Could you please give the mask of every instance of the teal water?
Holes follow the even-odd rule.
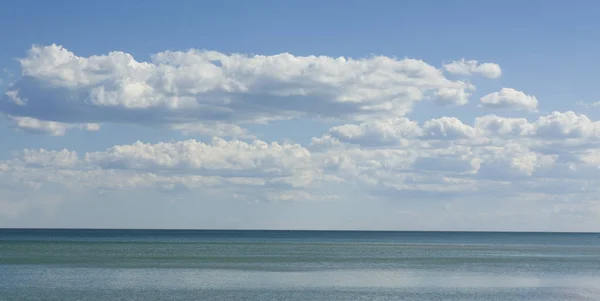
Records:
[[[0,229],[0,300],[600,300],[600,235],[579,233],[387,232],[273,231],[66,230],[34,230]]]

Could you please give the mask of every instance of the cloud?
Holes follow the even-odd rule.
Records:
[[[414,164],[412,167],[417,174],[421,171],[430,171],[454,173],[456,174],[471,173],[478,172],[480,161],[472,152],[470,148],[453,148],[451,149],[425,152],[416,159]]]
[[[581,106],[585,108],[596,108],[600,107],[600,101],[590,102],[578,101],[577,100],[576,105]]]
[[[535,134],[542,137],[551,138],[573,138],[596,137],[600,137],[600,122],[592,122],[587,116],[570,111],[566,112],[554,112],[549,115],[540,117],[536,123],[535,122],[536,128]]]
[[[166,143],[149,144],[139,142],[127,145],[117,145],[104,151],[89,152],[79,155],[71,150],[32,150],[28,149],[15,153],[12,160],[0,162],[0,179],[12,186],[25,186],[46,187],[56,185],[70,190],[82,192],[95,190],[103,194],[107,192],[151,190],[164,194],[202,193],[204,195],[229,199],[245,199],[252,202],[327,201],[341,197],[325,190],[321,184],[340,182],[333,176],[324,174],[308,150],[297,144],[268,143],[257,139],[250,143],[234,140],[225,140],[215,137],[211,143],[199,142],[193,139]]]
[[[421,126],[416,122],[403,117],[403,118],[390,119],[378,121],[370,121],[357,124],[348,124],[332,127],[327,133],[320,137],[314,137],[311,142],[311,146],[318,147],[332,148],[336,146],[340,146],[345,143],[359,145],[365,147],[409,146],[409,144],[415,147],[422,146],[422,141],[443,140],[451,140],[475,138],[477,135],[477,130],[454,117],[446,117],[436,118],[428,120]]]
[[[81,58],[60,45],[32,46],[26,57],[20,59],[22,78],[10,87],[0,103],[0,110],[9,115],[60,124],[101,123],[133,123],[145,125],[158,125],[189,131],[189,124],[201,124],[208,127],[215,125],[217,131],[230,130],[239,135],[239,125],[303,117],[312,119],[361,120],[399,117],[409,112],[415,102],[427,99],[446,105],[466,103],[473,86],[467,82],[448,80],[440,70],[420,60],[394,58],[379,56],[358,59],[320,56],[296,56],[286,53],[268,56],[258,55],[226,54],[214,51],[191,50],[184,52],[167,51],[155,54],[149,62],[136,61],[129,53],[117,52]],[[61,133],[57,130],[50,133]]]
[[[233,137],[243,139],[255,139],[256,137],[250,134],[248,130],[232,124],[214,123],[207,123],[198,122],[194,123],[190,123],[174,124],[169,127],[174,130],[179,131],[186,135],[191,135],[195,134],[212,137]]]
[[[93,123],[86,123],[88,124],[83,124],[79,126],[79,128],[88,131],[99,131],[101,126],[99,125],[101,124]]]
[[[26,149],[21,153],[16,154],[18,157],[24,164],[29,165],[43,167],[72,167],[78,164],[79,160],[78,156],[76,152],[65,149],[59,150],[61,151],[40,149],[38,150]]]
[[[329,130],[329,136],[335,138],[342,142],[358,144],[366,146],[373,145],[381,146],[382,145],[396,145],[403,139],[417,137],[421,135],[421,130],[417,123],[406,118],[394,118],[396,119],[378,120],[370,122],[365,122],[358,125],[348,124],[334,127]]]
[[[442,106],[448,106],[452,105],[461,106],[467,104],[468,100],[471,95],[471,93],[464,89],[450,88],[442,88],[435,92],[435,103]]]
[[[92,150],[28,148],[14,152],[11,159],[0,160],[0,190],[5,197],[0,200],[0,209],[7,216],[19,216],[39,206],[39,202],[17,201],[38,199],[48,192],[60,192],[60,199],[75,199],[92,194],[99,198],[144,195],[178,201],[178,205],[189,201],[240,204],[299,202],[332,203],[330,209],[338,213],[355,207],[361,213],[383,203],[392,221],[393,202],[403,202],[400,207],[407,212],[418,207],[424,212],[436,206],[465,202],[474,208],[505,208],[498,216],[533,202],[539,202],[529,216],[545,211],[545,217],[560,214],[582,215],[584,210],[596,210],[600,180],[600,123],[583,114],[555,111],[546,115],[528,114],[523,118],[489,115],[466,118],[451,117],[454,107],[467,104],[475,87],[467,82],[448,79],[444,74],[471,75],[496,78],[503,74],[498,64],[461,60],[437,68],[419,60],[376,56],[358,59],[317,56],[228,54],[212,51],[160,52],[144,63],[121,51],[82,58],[60,46],[33,46],[28,55],[20,60],[22,77],[1,96],[0,111],[14,128],[22,131],[59,136],[73,130],[98,131],[103,124],[133,124],[176,131],[186,134],[213,137],[211,141],[191,139],[152,143],[141,141]],[[256,138],[248,129],[261,128],[253,125],[294,118],[323,122],[294,137]],[[537,111],[538,103],[535,97],[513,89],[505,88],[480,98],[482,107]],[[426,119],[409,114],[416,104],[424,101],[444,107],[442,112],[427,112],[437,118]],[[481,213],[474,209],[461,217],[486,220],[494,209]],[[312,137],[310,144],[288,142],[299,137],[300,141]],[[568,206],[562,203],[566,199],[579,200]],[[315,205],[313,213],[324,207]]]
[[[186,171],[202,174],[255,177],[261,176],[287,176],[290,172],[309,167],[310,161],[310,151],[297,144],[280,144],[276,142],[268,143],[258,140],[250,143],[234,140],[228,141],[216,137],[209,145],[192,139],[170,143],[146,144],[139,141],[130,145],[119,145],[102,152],[85,153],[85,163],[104,168],[111,168],[135,170],[163,170]]]
[[[35,134],[39,134],[55,136],[63,136],[69,128],[79,128],[83,130],[90,131],[96,131],[100,129],[100,125],[95,123],[79,124],[71,124],[59,122],[49,121],[44,121],[40,120],[30,117],[22,117],[8,116],[8,118],[11,122],[13,127],[19,130],[30,133]]]
[[[350,124],[334,127],[321,137],[312,139],[311,149],[313,158],[322,160],[321,165],[325,172],[333,173],[345,183],[354,183],[355,187],[365,186],[365,191],[385,191],[384,195],[390,196],[408,193],[425,193],[429,190],[450,191],[452,183],[470,183],[463,188],[439,197],[493,193],[505,193],[506,185],[518,180],[522,187],[513,191],[511,195],[518,194],[520,190],[544,194],[574,193],[570,189],[554,187],[558,184],[546,184],[551,180],[573,181],[573,185],[588,187],[584,195],[594,190],[586,179],[600,175],[597,153],[600,149],[597,121],[591,121],[587,116],[569,112],[555,112],[530,121],[525,118],[511,118],[492,115],[477,117],[471,125],[452,117],[435,118],[419,124],[406,118],[384,122],[366,122],[354,125]]]
[[[27,101],[28,100],[20,98],[18,94],[18,90],[13,90],[5,92],[5,95],[8,101],[12,101],[14,104],[22,106],[26,105]]]
[[[524,118],[513,118],[501,117],[494,115],[488,115],[484,116],[478,117],[475,120],[475,127],[479,130],[482,135],[496,135],[502,137],[515,137],[532,135],[535,131],[536,126]]]
[[[369,121],[356,124],[345,124],[332,127],[328,132],[320,137],[312,137],[311,148],[330,149],[339,148],[344,149],[345,144],[355,145],[365,147],[399,147],[430,147],[429,142],[451,142],[456,144],[459,139],[464,145],[479,145],[499,143],[507,143],[507,141],[516,141],[524,145],[540,147],[547,146],[591,147],[600,145],[600,122],[590,120],[587,116],[570,111],[562,112],[556,111],[531,121],[525,118],[501,117],[494,114],[476,117],[471,125],[464,122],[454,117],[443,117],[427,120],[420,124],[405,117],[393,119]]]
[[[228,197],[234,195],[252,195],[252,200],[273,201],[277,199],[276,195],[282,196],[280,200],[288,200],[292,196],[301,196],[305,200],[331,199],[336,197],[321,191],[321,183],[337,182],[334,176],[324,175],[321,169],[312,158],[308,150],[297,144],[282,144],[275,142],[269,143],[258,140],[249,143],[236,140],[225,140],[215,137],[211,143],[204,143],[192,139],[181,141],[150,144],[139,142],[126,145],[116,145],[104,151],[88,152],[79,156],[73,151],[65,150],[26,150],[14,153],[14,158],[0,166],[0,175],[4,174],[15,183],[31,183],[31,185],[46,185],[52,183],[68,189],[110,191],[153,189],[161,193],[182,193],[200,189],[205,193],[211,192]]]
[[[462,123],[459,119],[452,117],[444,117],[440,118],[434,119],[425,122],[423,127],[424,135],[427,137],[435,139],[441,139],[443,140],[448,139],[450,140],[471,138],[475,136],[475,130],[471,127]]]
[[[475,125],[482,135],[496,135],[504,137],[525,137],[539,139],[543,139],[550,143],[557,139],[564,143],[572,142],[576,140],[583,141],[600,138],[600,122],[590,120],[587,116],[570,111],[563,112],[555,111],[550,114],[545,116],[540,116],[537,120],[530,122],[524,118],[513,118],[499,117],[495,115],[489,115],[476,118]]]
[[[96,191],[106,194],[148,191],[169,199],[190,195],[217,200],[230,200],[243,203],[314,202],[335,202],[340,205],[367,200],[380,200],[400,202],[428,202],[434,204],[456,200],[472,200],[475,205],[492,195],[498,204],[528,197],[528,201],[567,198],[589,199],[597,195],[600,172],[597,154],[600,148],[589,143],[576,147],[571,144],[557,142],[554,136],[539,135],[537,131],[549,119],[569,125],[568,118],[555,118],[551,116],[572,116],[569,112],[555,113],[530,121],[518,118],[504,118],[493,115],[479,117],[472,125],[450,117],[435,118],[419,124],[406,118],[364,122],[333,127],[322,137],[337,141],[338,147],[315,148],[292,143],[258,141],[248,142],[215,138],[207,144],[193,139],[152,144],[140,142],[114,146],[107,149],[78,154],[72,150],[26,150],[15,153],[13,159],[0,162],[0,180],[14,186],[41,187],[59,186],[73,192]],[[545,145],[552,145],[553,152],[548,154],[540,149]],[[590,136],[573,136],[575,140],[594,139]],[[14,214],[22,214],[28,208],[24,208]],[[586,120],[580,116],[574,120]]]
[[[511,88],[502,88],[500,92],[496,92],[488,94],[480,98],[481,106],[491,108],[501,108],[518,110],[522,110],[535,111],[538,106],[538,101],[535,96],[529,95]]]
[[[481,165],[478,174],[483,178],[510,180],[517,179],[524,176],[532,176],[537,170],[553,166],[556,158],[555,156],[538,153],[531,150],[526,146],[511,141],[501,147],[493,146],[483,147],[481,151]]]
[[[9,116],[9,118],[13,123],[14,127],[27,132],[38,134],[45,134],[55,136],[60,136],[64,135],[69,125],[64,123],[48,121],[42,121],[34,118],[28,117],[17,117]]]
[[[480,63],[476,60],[465,60],[464,58],[458,61],[454,61],[448,64],[443,65],[443,69],[450,74],[465,75],[479,74],[487,78],[496,78],[501,77],[502,71],[499,65],[494,63]]]

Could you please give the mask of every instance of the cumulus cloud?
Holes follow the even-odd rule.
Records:
[[[102,152],[93,152],[85,154],[85,163],[106,168],[112,168],[142,170],[166,170],[193,171],[197,173],[252,177],[265,176],[286,176],[291,172],[310,167],[310,152],[298,144],[281,144],[274,142],[270,144],[259,140],[250,143],[234,140],[228,141],[216,137],[209,145],[192,139],[170,143],[147,144],[139,142],[129,145],[119,145]]]
[[[585,115],[569,111],[522,118],[487,115],[467,119],[448,116],[454,108],[446,108],[435,118],[417,121],[407,118],[416,102],[425,101],[444,106],[466,105],[474,88],[470,83],[446,78],[444,73],[498,78],[502,72],[498,64],[461,60],[436,68],[422,61],[378,56],[359,59],[281,54],[268,56],[233,54],[196,50],[157,53],[147,62],[138,61],[125,52],[113,52],[103,55],[81,57],[60,46],[36,46],[21,60],[22,78],[8,88],[0,101],[0,110],[15,128],[23,131],[59,136],[70,130],[98,131],[103,123],[144,125],[171,129],[186,134],[214,137],[206,142],[194,139],[154,143],[138,141],[85,152],[78,149],[26,149],[14,152],[12,158],[0,161],[0,189],[20,187],[27,191],[62,189],[70,192],[95,191],[104,194],[125,191],[148,191],[174,199],[186,194],[201,195],[206,198],[249,202],[328,201],[355,202],[380,199],[410,202],[472,199],[478,202],[492,195],[497,200],[575,198],[590,199],[598,194],[600,171],[600,124]],[[250,125],[294,118],[325,120],[332,125],[322,129],[320,124],[310,144],[260,141],[249,132]],[[483,107],[536,111],[538,106],[536,97],[513,89],[506,88],[480,98]],[[4,215],[17,216],[28,210],[30,202],[14,202],[10,196],[0,200]],[[591,205],[553,207],[553,213],[597,208]]]
[[[160,193],[188,193],[193,190],[230,199],[246,195],[248,201],[325,201],[340,198],[329,191],[322,191],[321,183],[340,183],[339,179],[332,175],[324,175],[309,151],[298,144],[272,143],[256,140],[250,143],[234,140],[225,140],[215,137],[211,143],[204,143],[192,139],[183,141],[149,144],[139,142],[127,145],[117,145],[103,151],[88,152],[78,156],[77,152],[66,150],[27,149],[15,153],[12,160],[0,161],[0,179],[12,185],[22,185],[34,186],[55,185],[79,191],[95,190],[100,191],[129,191],[153,189]]]
[[[333,127],[326,134],[312,140],[311,150],[313,158],[321,160],[320,164],[325,172],[332,172],[347,183],[369,186],[369,191],[378,191],[390,196],[400,193],[425,193],[429,190],[452,192],[448,185],[462,181],[467,181],[462,192],[453,191],[453,195],[464,193],[506,193],[505,186],[518,179],[521,186],[514,191],[558,194],[553,184],[547,184],[550,179],[574,180],[574,185],[587,188],[586,192],[595,191],[584,179],[600,175],[597,152],[600,147],[597,121],[591,121],[587,116],[568,111],[556,112],[534,119],[501,117],[494,115],[477,117],[472,124],[464,123],[460,119],[449,117],[435,118],[419,124],[406,118],[384,122],[367,122]],[[560,193],[570,193],[564,187]]]
[[[518,178],[524,176],[532,176],[535,171],[544,168],[553,166],[555,162],[556,157],[552,155],[547,155],[534,152],[524,145],[512,142],[509,142],[502,146],[488,146],[481,148],[480,153],[481,163],[479,174],[482,177],[509,180]]]
[[[538,119],[535,124],[536,126],[536,135],[549,138],[572,138],[595,137],[600,137],[600,123],[591,121],[587,116],[570,111],[562,113],[560,112],[554,112],[547,116],[543,116]]]
[[[447,139],[451,140],[458,139],[464,139],[471,138],[475,136],[475,130],[471,127],[462,123],[459,119],[452,117],[444,117],[440,118],[434,119],[425,122],[423,127],[424,135],[431,138],[436,139]]]
[[[26,57],[20,59],[22,78],[10,87],[0,103],[0,110],[9,115],[56,123],[136,123],[189,128],[184,124],[243,124],[301,117],[346,120],[361,120],[384,117],[391,118],[405,115],[417,101],[428,99],[444,104],[465,104],[473,87],[470,83],[446,79],[440,70],[420,60],[377,56],[359,59],[319,56],[296,56],[286,53],[271,56],[257,55],[227,54],[214,51],[191,50],[184,52],[167,51],[155,54],[149,62],[136,61],[129,53],[115,52],[82,58],[60,46],[33,46]],[[219,128],[240,131],[237,126]]]
[[[417,123],[406,118],[402,118],[364,122],[359,124],[348,124],[332,127],[327,133],[320,137],[313,138],[311,142],[312,146],[326,146],[331,148],[345,143],[371,147],[406,146],[410,146],[417,147],[422,144],[421,140],[425,141],[430,140],[451,140],[475,138],[477,135],[477,130],[458,119],[453,117],[442,117],[425,121],[422,126]]]
[[[220,138],[214,138],[211,143],[205,143],[193,139],[180,141],[151,144],[139,142],[123,145],[116,145],[103,151],[88,152],[80,156],[74,151],[64,149],[60,150],[28,149],[14,153],[14,159],[0,166],[0,172],[15,172],[19,170],[10,168],[17,166],[21,168],[42,168],[53,167],[60,170],[69,171],[76,170],[95,171],[99,169],[110,170],[135,171],[173,175],[187,175],[214,176],[228,178],[241,178],[235,181],[252,182],[261,178],[283,178],[297,175],[299,179],[306,176],[310,177],[317,169],[312,160],[310,151],[298,144],[282,144],[275,142],[269,143],[259,140],[255,140],[251,143],[235,140],[224,140]]]
[[[471,93],[464,89],[448,88],[442,88],[435,92],[435,96],[434,100],[436,104],[443,106],[447,106],[452,105],[461,106],[467,104],[468,100],[471,95]]]
[[[506,137],[522,137],[544,139],[550,142],[554,139],[561,139],[562,142],[569,142],[564,139],[573,139],[586,140],[600,138],[600,122],[591,120],[585,115],[576,113],[572,111],[561,112],[555,111],[550,114],[545,116],[540,116],[537,120],[530,122],[524,118],[515,118],[499,117],[495,115],[489,115],[476,118],[475,125],[482,135],[496,135]]]
[[[443,65],[444,70],[449,73],[453,74],[462,75],[466,75],[479,74],[487,78],[496,78],[501,77],[502,71],[499,65],[495,63],[480,63],[476,60],[467,60],[463,59],[456,61]]]
[[[421,130],[417,123],[406,118],[394,118],[396,119],[379,120],[371,122],[365,122],[358,125],[348,124],[334,127],[329,130],[329,136],[344,142],[358,144],[367,146],[370,145],[395,145],[399,143],[404,139],[417,137],[421,135]]]
[[[501,117],[494,114],[477,117],[470,125],[454,117],[443,117],[427,120],[421,124],[404,117],[395,119],[368,121],[356,124],[346,124],[332,127],[326,134],[312,139],[311,146],[328,149],[343,147],[345,143],[367,147],[382,147],[399,146],[428,147],[424,142],[431,141],[444,141],[465,140],[461,143],[469,145],[480,145],[494,142],[489,139],[495,140],[502,139],[497,143],[506,143],[506,141],[515,140],[527,145],[552,145],[561,144],[573,146],[579,144],[584,145],[598,145],[600,141],[600,122],[590,120],[587,116],[570,111],[562,112],[556,111],[531,121],[525,118]]]
[[[415,173],[419,173],[419,171],[427,171],[446,172],[452,174],[475,173],[479,170],[480,159],[476,157],[472,150],[467,147],[450,147],[452,148],[443,149],[429,150],[425,151],[416,158],[413,168]]]
[[[535,125],[531,123],[525,118],[515,118],[501,117],[494,115],[488,115],[484,116],[478,117],[475,120],[475,128],[483,135],[497,135],[503,137],[527,136],[533,134],[535,131]]]
[[[480,98],[481,106],[491,108],[501,108],[519,110],[524,110],[535,111],[538,106],[538,101],[534,95],[528,95],[523,92],[510,88],[502,88],[500,92],[496,92],[488,94]]]
[[[0,162],[0,176],[5,182],[34,187],[41,185],[61,185],[69,189],[107,191],[130,190],[148,190],[171,195],[199,192],[224,199],[252,202],[311,201],[342,201],[350,194],[357,198],[383,198],[394,200],[482,199],[491,195],[502,199],[534,194],[539,198],[561,195],[576,195],[585,198],[598,193],[598,181],[593,180],[600,175],[596,145],[576,149],[566,143],[556,143],[554,136],[570,135],[575,139],[597,139],[592,136],[571,135],[576,121],[585,123],[585,118],[571,112],[555,113],[530,121],[518,118],[505,118],[492,115],[480,117],[471,125],[450,117],[435,118],[420,124],[405,118],[365,122],[332,127],[321,139],[335,140],[341,147],[313,148],[291,143],[280,143],[257,140],[249,142],[216,138],[207,143],[192,139],[151,144],[140,142],[114,146],[108,149],[78,154],[71,150],[26,150],[16,153],[12,160]],[[563,125],[551,127],[557,135],[542,135],[538,130],[549,124],[548,119]],[[552,142],[553,153],[541,151],[539,147]],[[561,181],[568,181],[570,187],[560,188]]]

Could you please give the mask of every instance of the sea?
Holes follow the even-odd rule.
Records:
[[[418,232],[338,231],[242,231],[220,230],[93,230],[71,229],[0,229],[0,300],[211,300],[440,300],[537,300],[541,301],[564,300],[600,300],[600,234],[586,233]]]

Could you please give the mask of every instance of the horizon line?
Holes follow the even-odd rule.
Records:
[[[0,227],[0,231],[5,230],[95,230],[99,231],[106,230],[119,230],[142,231],[228,231],[234,231],[245,232],[257,231],[268,232],[413,232],[430,233],[434,232],[439,233],[515,233],[535,233],[558,234],[600,234],[600,232],[594,231],[542,231],[520,230],[411,230],[357,229],[270,229],[250,228],[244,229],[222,228],[88,228],[66,227],[46,227],[42,228],[36,227]]]

